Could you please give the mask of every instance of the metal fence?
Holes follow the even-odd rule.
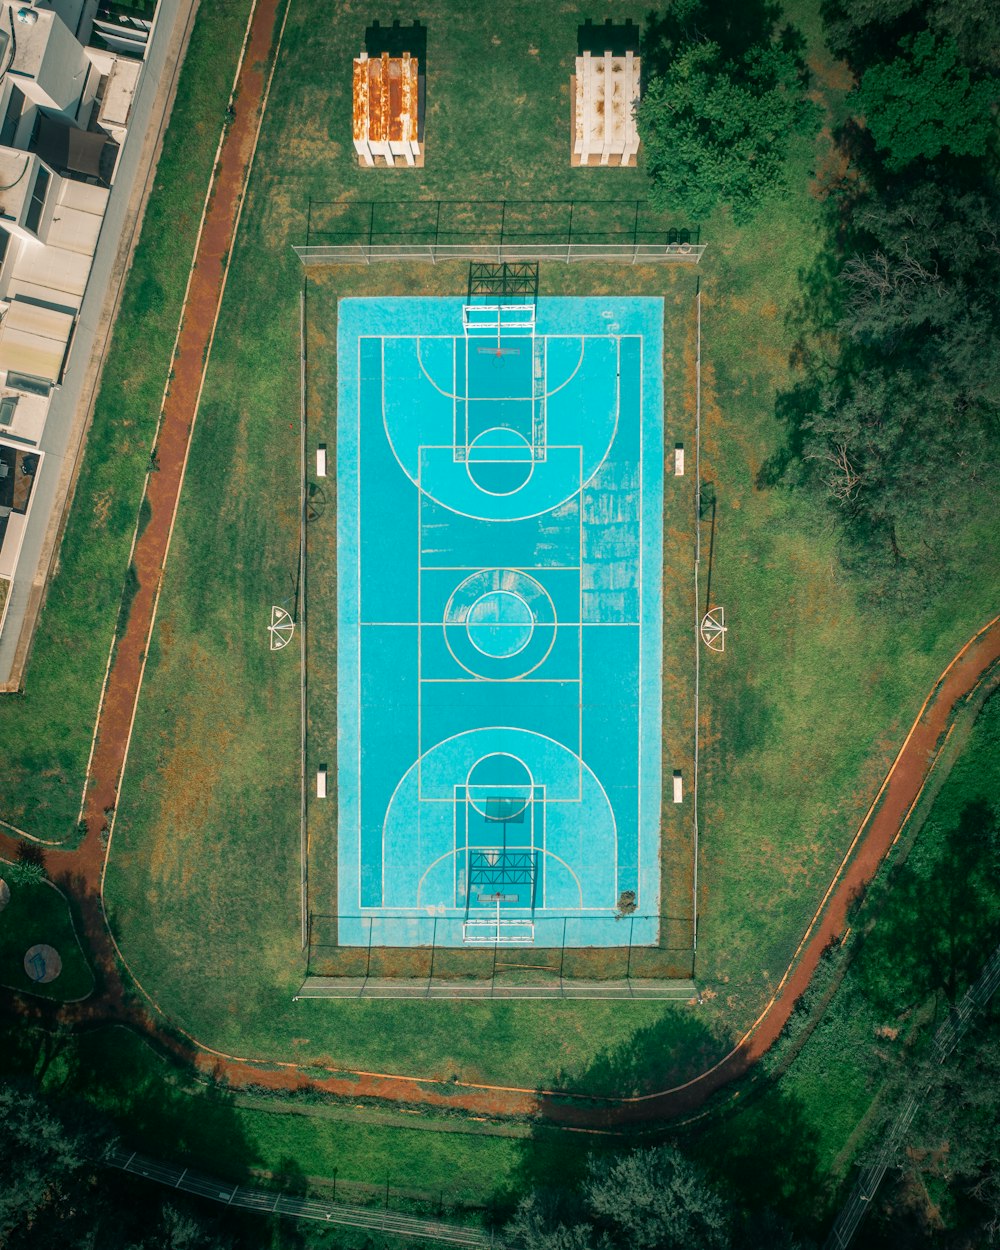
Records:
[[[679,225],[644,200],[515,200],[475,201],[421,199],[394,201],[309,201],[305,243],[294,248],[304,265],[367,264],[382,261],[434,262],[459,260],[497,263],[546,260],[565,262],[594,261],[635,264],[668,263],[697,264],[705,250],[698,229]]]
[[[567,243],[563,244],[523,243],[495,244],[484,241],[470,244],[389,244],[295,245],[294,250],[304,265],[367,265],[386,261],[435,263],[456,260],[503,263],[520,261],[599,262],[637,264],[681,263],[698,264],[705,249],[705,244],[670,244],[666,243],[610,244]]]
[[[307,975],[298,997],[555,998],[630,998],[689,999],[695,996],[690,915],[555,915],[547,913],[519,920],[516,938],[505,940],[505,929],[496,928],[490,941],[465,942],[463,917],[358,915],[310,914]],[[530,941],[523,941],[522,929],[530,929]]]
[[[898,1159],[905,1145],[907,1133],[926,1093],[926,1088],[917,1094],[908,1096],[892,1121],[874,1161],[863,1170],[838,1216],[824,1245],[824,1250],[845,1250],[851,1243],[874,1198],[887,1171]],[[1000,984],[1000,946],[985,965],[980,977],[937,1030],[932,1045],[932,1053],[937,1062],[943,1063],[953,1051],[975,1016],[986,1007]]]
[[[119,1148],[113,1151],[107,1161],[113,1167],[175,1189],[228,1206],[329,1224],[378,1231],[399,1236],[472,1247],[494,1247],[500,1244],[490,1232],[420,1216],[399,1214],[388,1209],[388,1191],[385,1205],[380,1210],[309,1198],[233,1184],[190,1169],[161,1163],[139,1154]]]

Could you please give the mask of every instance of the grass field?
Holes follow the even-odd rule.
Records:
[[[1000,933],[1000,896],[993,881],[980,888],[954,836],[970,806],[990,803],[1000,787],[1000,695],[976,699],[958,713],[947,749],[904,834],[880,872],[862,908],[855,910],[849,961],[839,951],[827,958],[782,1038],[738,1100],[704,1130],[696,1130],[691,1146],[720,1178],[744,1187],[747,1197],[785,1210],[815,1235],[836,1200],[860,1151],[874,1149],[887,1119],[913,1089],[911,1068],[948,1011],[948,997],[940,986],[929,988],[925,970],[942,950],[954,957],[958,973],[952,996],[959,999],[994,949]]]
[[[951,655],[986,618],[989,592],[974,551],[990,520],[969,521],[969,576],[956,578],[947,596],[899,620],[839,567],[830,525],[809,494],[758,487],[756,472],[786,437],[774,414],[775,392],[788,383],[800,282],[823,243],[819,203],[807,188],[823,151],[803,142],[794,154],[791,191],[759,226],[737,231],[722,214],[705,228],[703,478],[716,488],[712,599],[725,605],[731,630],[726,656],[702,664],[702,876],[698,978],[714,996],[700,1014],[653,1005],[557,1004],[291,1003],[304,968],[298,941],[298,672],[295,646],[273,657],[266,648],[269,608],[292,593],[298,544],[298,305],[302,276],[289,245],[303,239],[309,199],[434,196],[632,198],[644,193],[643,171],[568,167],[568,86],[582,4],[543,11],[519,1],[484,16],[457,1],[429,6],[427,164],[423,170],[363,171],[354,165],[348,142],[350,59],[360,48],[366,13],[353,4],[329,13],[306,0],[291,9],[194,441],[110,857],[106,892],[119,940],[138,977],[166,1012],[205,1043],[241,1053],[475,1080],[625,1090],[688,1072],[744,1028],[777,979],[924,696]],[[464,265],[332,270],[310,279],[310,435],[334,447],[335,300],[346,295],[462,293]],[[543,293],[663,293],[667,304],[667,430],[690,444],[693,274],[688,270],[545,265]],[[667,593],[666,697],[683,706],[690,688],[690,599]],[[309,654],[311,735],[333,739],[336,655]],[[336,586],[332,540],[324,549],[310,534],[310,612],[332,612]],[[816,36],[816,8],[803,0],[788,11],[807,28],[820,97],[835,111],[840,88]],[[690,543],[690,504],[678,500],[666,540],[680,563]],[[312,828],[315,854],[330,853],[336,804]],[[691,737],[682,720],[667,728],[682,745]],[[332,535],[331,499],[320,523]]]
[[[0,914],[0,984],[19,991],[54,1000],[71,1001],[85,997],[93,987],[93,977],[77,938],[68,903],[60,891],[48,883],[22,884],[12,881],[10,902]],[[46,984],[35,983],[26,975],[23,961],[26,950],[39,943],[50,945],[58,951],[62,961],[62,970],[57,978]]]

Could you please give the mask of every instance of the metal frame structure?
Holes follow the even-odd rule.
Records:
[[[539,262],[523,261],[510,263],[476,262],[470,263],[468,283],[468,302],[477,296],[514,297],[537,299],[539,282]]]

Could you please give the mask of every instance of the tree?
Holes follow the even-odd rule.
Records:
[[[0,1176],[0,1246],[7,1250],[231,1250],[233,1243],[216,1218],[203,1218],[194,1206],[162,1203],[162,1193],[121,1173],[98,1166],[109,1141],[90,1119],[79,1123],[55,1110],[28,1084],[0,1083]],[[141,1187],[141,1197],[137,1199],[136,1186]]]
[[[866,70],[857,93],[857,101],[878,148],[885,153],[884,162],[889,171],[898,171],[917,159],[933,160],[946,150],[957,156],[983,157],[995,126],[992,105],[997,91],[989,80],[973,81],[968,67],[961,62],[956,40],[925,30],[914,36],[904,37],[899,44],[900,56],[886,64],[877,64]]]
[[[915,1058],[910,1054],[900,1055],[906,1089],[920,1091],[919,1108],[894,1160],[903,1184],[895,1192],[886,1186],[875,1216],[882,1229],[878,1245],[993,1247],[1000,1245],[1000,1135],[996,1132],[1000,1116],[1000,1020],[995,1013],[978,1020],[943,1064],[929,1051]],[[900,1201],[900,1191],[913,1190],[915,1177],[921,1189],[934,1191],[934,1222],[900,1229],[900,1214],[906,1204]]]
[[[47,880],[47,874],[43,865],[38,863],[19,859],[9,864],[5,864],[3,868],[4,877],[12,884],[26,885],[39,884]]]
[[[661,46],[643,55],[663,68],[653,70],[637,111],[637,123],[644,147],[654,203],[697,222],[706,217],[721,203],[729,205],[738,224],[750,220],[765,202],[781,193],[790,135],[806,132],[815,120],[815,112],[803,97],[803,69],[797,53],[766,38],[731,56],[719,41],[700,33],[711,20],[697,0],[675,6],[677,22],[670,32],[661,34]]]
[[[726,1204],[696,1166],[671,1147],[665,1147],[606,1158],[592,1158],[578,1208],[566,1211],[545,1203],[535,1194],[523,1200],[505,1232],[505,1240],[521,1250],[683,1250],[696,1245],[701,1250],[729,1250],[732,1218]]]
[[[15,1231],[30,1229],[46,1210],[59,1220],[60,1210],[74,1189],[86,1157],[85,1142],[81,1134],[67,1129],[30,1090],[11,1084],[0,1085],[0,1122],[4,1127],[0,1140],[0,1170],[5,1178],[0,1190],[0,1244],[8,1245]]]
[[[638,1250],[685,1250],[696,1245],[701,1250],[724,1250],[731,1245],[732,1216],[725,1203],[697,1166],[670,1146],[649,1150],[638,1150],[616,1158],[592,1160],[585,1188],[585,1200],[593,1219],[608,1231],[613,1244]]]
[[[504,1243],[518,1250],[603,1250],[608,1243],[594,1240],[594,1231],[590,1225],[582,1221],[564,1222],[557,1207],[546,1203],[536,1194],[530,1194],[519,1203],[514,1215],[504,1229]]]
[[[916,596],[947,576],[955,545],[964,541],[963,518],[990,507],[1000,488],[996,454],[1000,398],[1000,312],[993,294],[1000,281],[1000,208],[995,197],[941,180],[871,192],[853,208],[852,227],[857,250],[840,265],[835,359],[816,358],[799,392],[802,456],[845,524],[845,555],[874,577],[880,594],[889,583]]]
[[[846,59],[859,75],[872,65],[892,59],[902,38],[928,28],[940,36],[953,38],[963,62],[969,66],[993,69],[1000,67],[1000,6],[977,0],[823,0],[822,11],[827,42],[835,54]]]

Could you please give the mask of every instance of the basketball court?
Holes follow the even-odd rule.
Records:
[[[657,942],[660,880],[663,426],[662,299],[598,298],[470,303],[458,297],[341,300],[338,335],[338,941],[344,945],[614,945]],[[619,899],[633,892],[636,908],[628,927],[619,923]]]

